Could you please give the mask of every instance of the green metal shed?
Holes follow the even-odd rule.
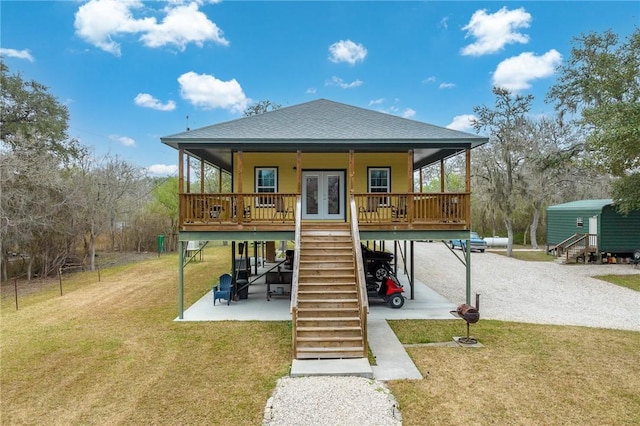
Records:
[[[548,207],[546,211],[547,217],[547,247],[553,247],[576,234],[597,234],[597,245],[600,252],[622,255],[630,254],[640,248],[640,211],[635,211],[626,216],[619,214],[616,210],[612,199],[599,199],[575,201]]]

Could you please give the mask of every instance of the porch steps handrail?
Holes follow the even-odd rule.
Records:
[[[367,356],[368,351],[367,320],[369,312],[368,292],[367,294],[366,282],[359,230],[357,216],[358,211],[355,198],[352,194],[350,201],[351,215],[351,230],[353,245],[353,250],[355,259],[354,263],[355,269],[356,286],[358,291],[360,323],[361,324],[363,341],[363,357]]]
[[[299,276],[301,237],[301,196],[297,194],[295,214],[295,237],[294,248],[293,271],[292,277],[291,300],[290,311],[293,315],[297,308],[298,302],[298,292]],[[295,320],[293,324],[294,330],[294,336],[295,334]]]

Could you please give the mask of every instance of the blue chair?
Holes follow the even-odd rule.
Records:
[[[213,287],[213,299],[214,307],[216,300],[227,299],[227,305],[231,304],[230,303],[232,290],[232,276],[229,274],[224,274],[219,277],[219,284]]]

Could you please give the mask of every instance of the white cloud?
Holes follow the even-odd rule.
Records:
[[[422,82],[424,84],[433,83],[437,80],[435,76],[430,76],[430,77],[423,79]]]
[[[205,41],[211,41],[223,45],[229,45],[228,41],[223,38],[221,30],[202,13],[198,9],[200,2],[195,2],[185,5],[180,2],[169,2],[162,12],[165,16],[162,22],[158,24],[155,17],[138,18],[134,16],[134,12],[146,10],[149,5],[137,0],[92,0],[80,6],[76,13],[74,25],[78,36],[105,51],[117,56],[121,55],[121,46],[115,39],[126,35],[141,34],[140,39],[147,47],[160,47],[166,45],[174,45],[183,51],[188,43],[192,42],[201,47]]]
[[[402,113],[401,116],[409,119],[414,117],[416,113],[416,111],[410,108],[406,108]]]
[[[356,80],[350,83],[346,83],[340,78],[336,76],[334,76],[324,84],[327,86],[337,86],[341,88],[346,89],[358,87],[365,83],[360,80]]]
[[[447,16],[448,17],[443,17],[440,21],[439,25],[445,29],[446,30],[448,29],[448,25],[449,17]]]
[[[522,8],[510,11],[505,6],[497,12],[493,14],[487,14],[486,10],[478,10],[472,16],[470,22],[462,29],[467,31],[465,38],[470,37],[475,37],[476,41],[460,50],[462,55],[480,56],[486,54],[494,53],[502,50],[506,44],[521,43],[526,44],[529,40],[529,36],[516,31],[521,28],[528,28],[531,20],[531,15]]]
[[[379,99],[371,100],[368,105],[370,105],[369,106],[382,104],[385,100],[384,98],[377,98]]]
[[[0,56],[14,57],[20,59],[25,59],[31,62],[35,62],[35,58],[33,57],[28,49],[19,50],[7,48],[0,48]]]
[[[205,14],[198,10],[198,6],[195,2],[185,6],[180,6],[173,8],[167,8],[167,15],[160,24],[154,26],[147,32],[140,37],[146,46],[151,47],[159,47],[171,44],[176,45],[182,52],[186,47],[186,45],[192,42],[201,47],[205,41],[211,41],[224,46],[228,46],[229,42],[222,36],[222,32],[218,26],[209,20]]]
[[[245,95],[239,83],[234,79],[228,81],[224,81],[217,79],[212,75],[202,74],[198,74],[194,72],[189,72],[179,76],[178,81],[181,87],[181,96],[197,107],[208,109],[218,108],[227,109],[233,112],[241,112],[245,110],[250,100]]]
[[[135,147],[136,145],[135,140],[129,137],[116,135],[111,135],[110,134],[109,139],[117,142],[124,146],[129,147]]]
[[[516,91],[531,88],[530,80],[548,77],[554,74],[556,67],[560,65],[562,58],[561,53],[553,49],[541,56],[536,56],[530,52],[525,52],[517,56],[509,58],[499,63],[493,75],[493,85],[507,89],[511,91]]]
[[[170,165],[156,164],[151,166],[146,169],[149,174],[156,176],[164,176],[175,175],[178,170],[178,165]]]
[[[176,108],[176,104],[173,100],[169,100],[167,103],[163,104],[157,99],[151,95],[146,93],[140,93],[135,97],[134,102],[135,104],[142,107],[149,108],[161,111],[172,111]]]
[[[447,128],[462,131],[468,131],[473,130],[472,124],[472,120],[476,120],[477,119],[474,115],[467,114],[463,115],[459,115],[454,117],[452,122],[445,127]]]
[[[454,88],[455,86],[455,84],[453,83],[441,83],[439,86],[440,89],[445,89]]]
[[[308,88],[306,91],[307,94],[315,94],[316,92],[316,88],[310,87],[312,88]]]
[[[362,62],[365,58],[367,54],[367,49],[361,44],[357,44],[349,40],[341,40],[329,46],[329,60],[335,63],[346,62],[352,65],[358,62]]]

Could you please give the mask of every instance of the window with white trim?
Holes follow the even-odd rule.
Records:
[[[260,193],[276,193],[277,189],[278,171],[277,167],[257,167],[255,170],[255,192]],[[273,205],[273,197],[259,197],[256,205],[265,207]]]
[[[372,168],[374,167],[368,169],[368,192],[374,193],[377,192],[382,192],[386,193],[390,192],[390,168]]]
[[[391,193],[391,188],[390,178],[391,174],[390,171],[390,167],[369,167],[368,170],[368,193]],[[389,202],[386,198],[378,200],[379,205],[385,205]]]

